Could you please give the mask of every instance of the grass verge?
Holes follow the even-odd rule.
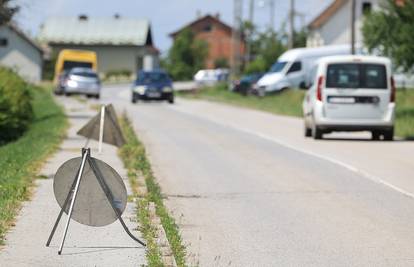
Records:
[[[37,172],[46,158],[57,149],[59,144],[63,138],[67,124],[63,109],[55,103],[51,95],[49,90],[39,87],[32,87],[31,91],[33,98],[34,119],[28,129],[22,137],[13,142],[8,143],[0,147],[0,244],[4,244],[4,239],[7,229],[13,224],[13,220],[18,211],[21,201],[27,200],[30,195],[30,188]]]
[[[289,90],[276,94],[271,95],[261,98],[254,96],[244,96],[228,91],[226,85],[223,84],[208,88],[205,88],[195,92],[187,93],[179,93],[178,95],[188,98],[195,99],[201,99],[229,104],[244,107],[260,110],[272,113],[291,116],[302,117],[302,103],[305,92],[300,90]],[[408,90],[398,90],[397,93],[396,123],[395,129],[396,135],[408,139],[414,139],[414,92],[413,88]]]
[[[182,242],[178,227],[173,218],[169,214],[164,205],[160,187],[157,183],[152,170],[143,145],[138,139],[125,113],[120,120],[121,127],[125,136],[126,144],[120,150],[120,155],[127,169],[131,184],[134,189],[134,194],[138,194],[137,189],[139,182],[138,177],[143,177],[147,187],[148,193],[142,196],[138,201],[138,218],[143,229],[141,229],[148,244],[147,253],[147,258],[149,266],[162,266],[161,254],[156,242],[156,234],[154,226],[151,225],[148,207],[148,203],[155,202],[156,212],[161,220],[161,223],[165,231],[177,264],[179,266],[185,266],[185,258],[186,252]]]

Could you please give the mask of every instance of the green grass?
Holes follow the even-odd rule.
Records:
[[[280,93],[266,96],[262,98],[255,96],[245,96],[231,92],[227,88],[227,84],[221,84],[214,87],[204,88],[192,93],[179,93],[178,96],[183,96],[188,98],[199,99],[221,102],[233,105],[256,109],[272,113],[293,116],[302,116],[302,110],[301,106],[304,95],[304,91],[298,90],[287,90]]]
[[[302,117],[302,103],[305,92],[300,90],[289,90],[276,94],[271,95],[261,98],[254,96],[244,96],[228,91],[226,85],[222,84],[217,86],[208,88],[204,88],[198,91],[190,93],[179,93],[178,95],[188,98],[197,99],[201,99],[225,103],[233,105],[255,109],[277,114],[300,117]],[[397,90],[396,126],[395,131],[396,135],[408,139],[414,139],[414,92],[413,88],[408,90]]]
[[[37,178],[37,172],[46,158],[48,156],[57,149],[59,144],[63,138],[67,123],[63,110],[54,101],[49,90],[38,87],[33,87],[31,91],[33,98],[34,119],[28,129],[22,137],[13,142],[0,146],[0,244],[4,244],[4,239],[6,231],[11,226],[20,206],[21,201],[27,200],[30,195],[30,190],[33,180]]]
[[[414,88],[409,90],[397,90],[396,111],[396,135],[403,137],[407,139],[414,139]]]
[[[121,126],[127,143],[120,149],[120,155],[128,171],[128,175],[130,179],[134,194],[138,194],[137,189],[139,182],[136,176],[144,177],[145,183],[147,187],[148,193],[142,196],[138,202],[138,218],[141,224],[142,230],[144,237],[147,242],[147,258],[149,266],[163,266],[159,249],[155,241],[157,239],[155,226],[151,225],[148,207],[148,203],[152,202],[155,203],[157,216],[161,219],[161,223],[165,231],[177,264],[179,266],[185,266],[185,258],[186,252],[182,242],[178,227],[173,218],[169,214],[164,204],[160,187],[157,183],[151,168],[151,166],[146,154],[144,145],[138,139],[125,113],[120,121]]]

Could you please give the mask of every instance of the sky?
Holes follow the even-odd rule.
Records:
[[[163,52],[167,51],[172,43],[168,34],[173,32],[192,21],[196,18],[198,11],[202,15],[219,13],[222,20],[231,26],[233,19],[233,0],[118,0],[114,1],[92,0],[15,0],[15,2],[21,6],[21,10],[15,19],[18,25],[26,32],[34,38],[39,31],[40,26],[48,17],[63,16],[77,16],[80,14],[85,14],[92,17],[105,17],[112,16],[117,13],[124,17],[141,18],[149,19],[151,23],[154,42],[155,46]],[[303,19],[297,18],[296,21],[297,28],[310,21],[322,11],[333,0],[295,0],[297,12],[303,14]],[[270,16],[268,0],[255,0],[254,22],[258,25],[259,29],[265,29],[269,26]],[[289,7],[289,0],[275,0],[275,18],[274,29],[279,30],[283,22],[287,18]],[[243,0],[243,18],[247,19],[249,0]]]

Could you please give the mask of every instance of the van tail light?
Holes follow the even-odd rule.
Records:
[[[317,89],[316,94],[317,100],[322,101],[322,89],[324,78],[325,77],[321,76],[318,78]]]
[[[395,102],[396,94],[396,90],[394,78],[391,75],[391,87],[390,102],[393,102],[391,103]]]

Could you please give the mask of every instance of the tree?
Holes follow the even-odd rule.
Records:
[[[226,58],[222,57],[215,59],[214,63],[214,67],[217,68],[228,68],[229,66],[228,60]]]
[[[0,3],[0,25],[3,25],[9,22],[15,14],[19,11],[19,7],[17,6],[12,4],[13,0],[1,0]]]
[[[378,53],[382,55],[391,57],[397,67],[401,67],[408,72],[413,72],[414,58],[414,36],[413,32],[414,18],[414,1],[404,1],[403,5],[397,3],[393,0],[386,0],[382,6],[381,10],[367,14],[364,20],[362,31],[364,38],[364,43],[370,52]]]
[[[184,29],[175,39],[173,45],[168,54],[167,58],[163,64],[166,68],[172,77],[177,80],[182,80],[191,79],[194,74],[200,69],[204,68],[205,62],[207,55],[208,51],[208,47],[207,43],[201,40],[195,39],[194,34],[190,29]]]
[[[286,51],[286,46],[282,43],[281,39],[278,34],[272,31],[262,33],[258,33],[255,37],[251,44],[251,50],[254,60],[246,65],[245,70],[246,73],[259,72],[265,72],[275,63],[277,59],[282,53]]]
[[[308,32],[306,29],[307,28],[303,28],[299,31],[295,31],[294,34],[294,40],[293,47],[296,48],[306,47],[307,38]]]

